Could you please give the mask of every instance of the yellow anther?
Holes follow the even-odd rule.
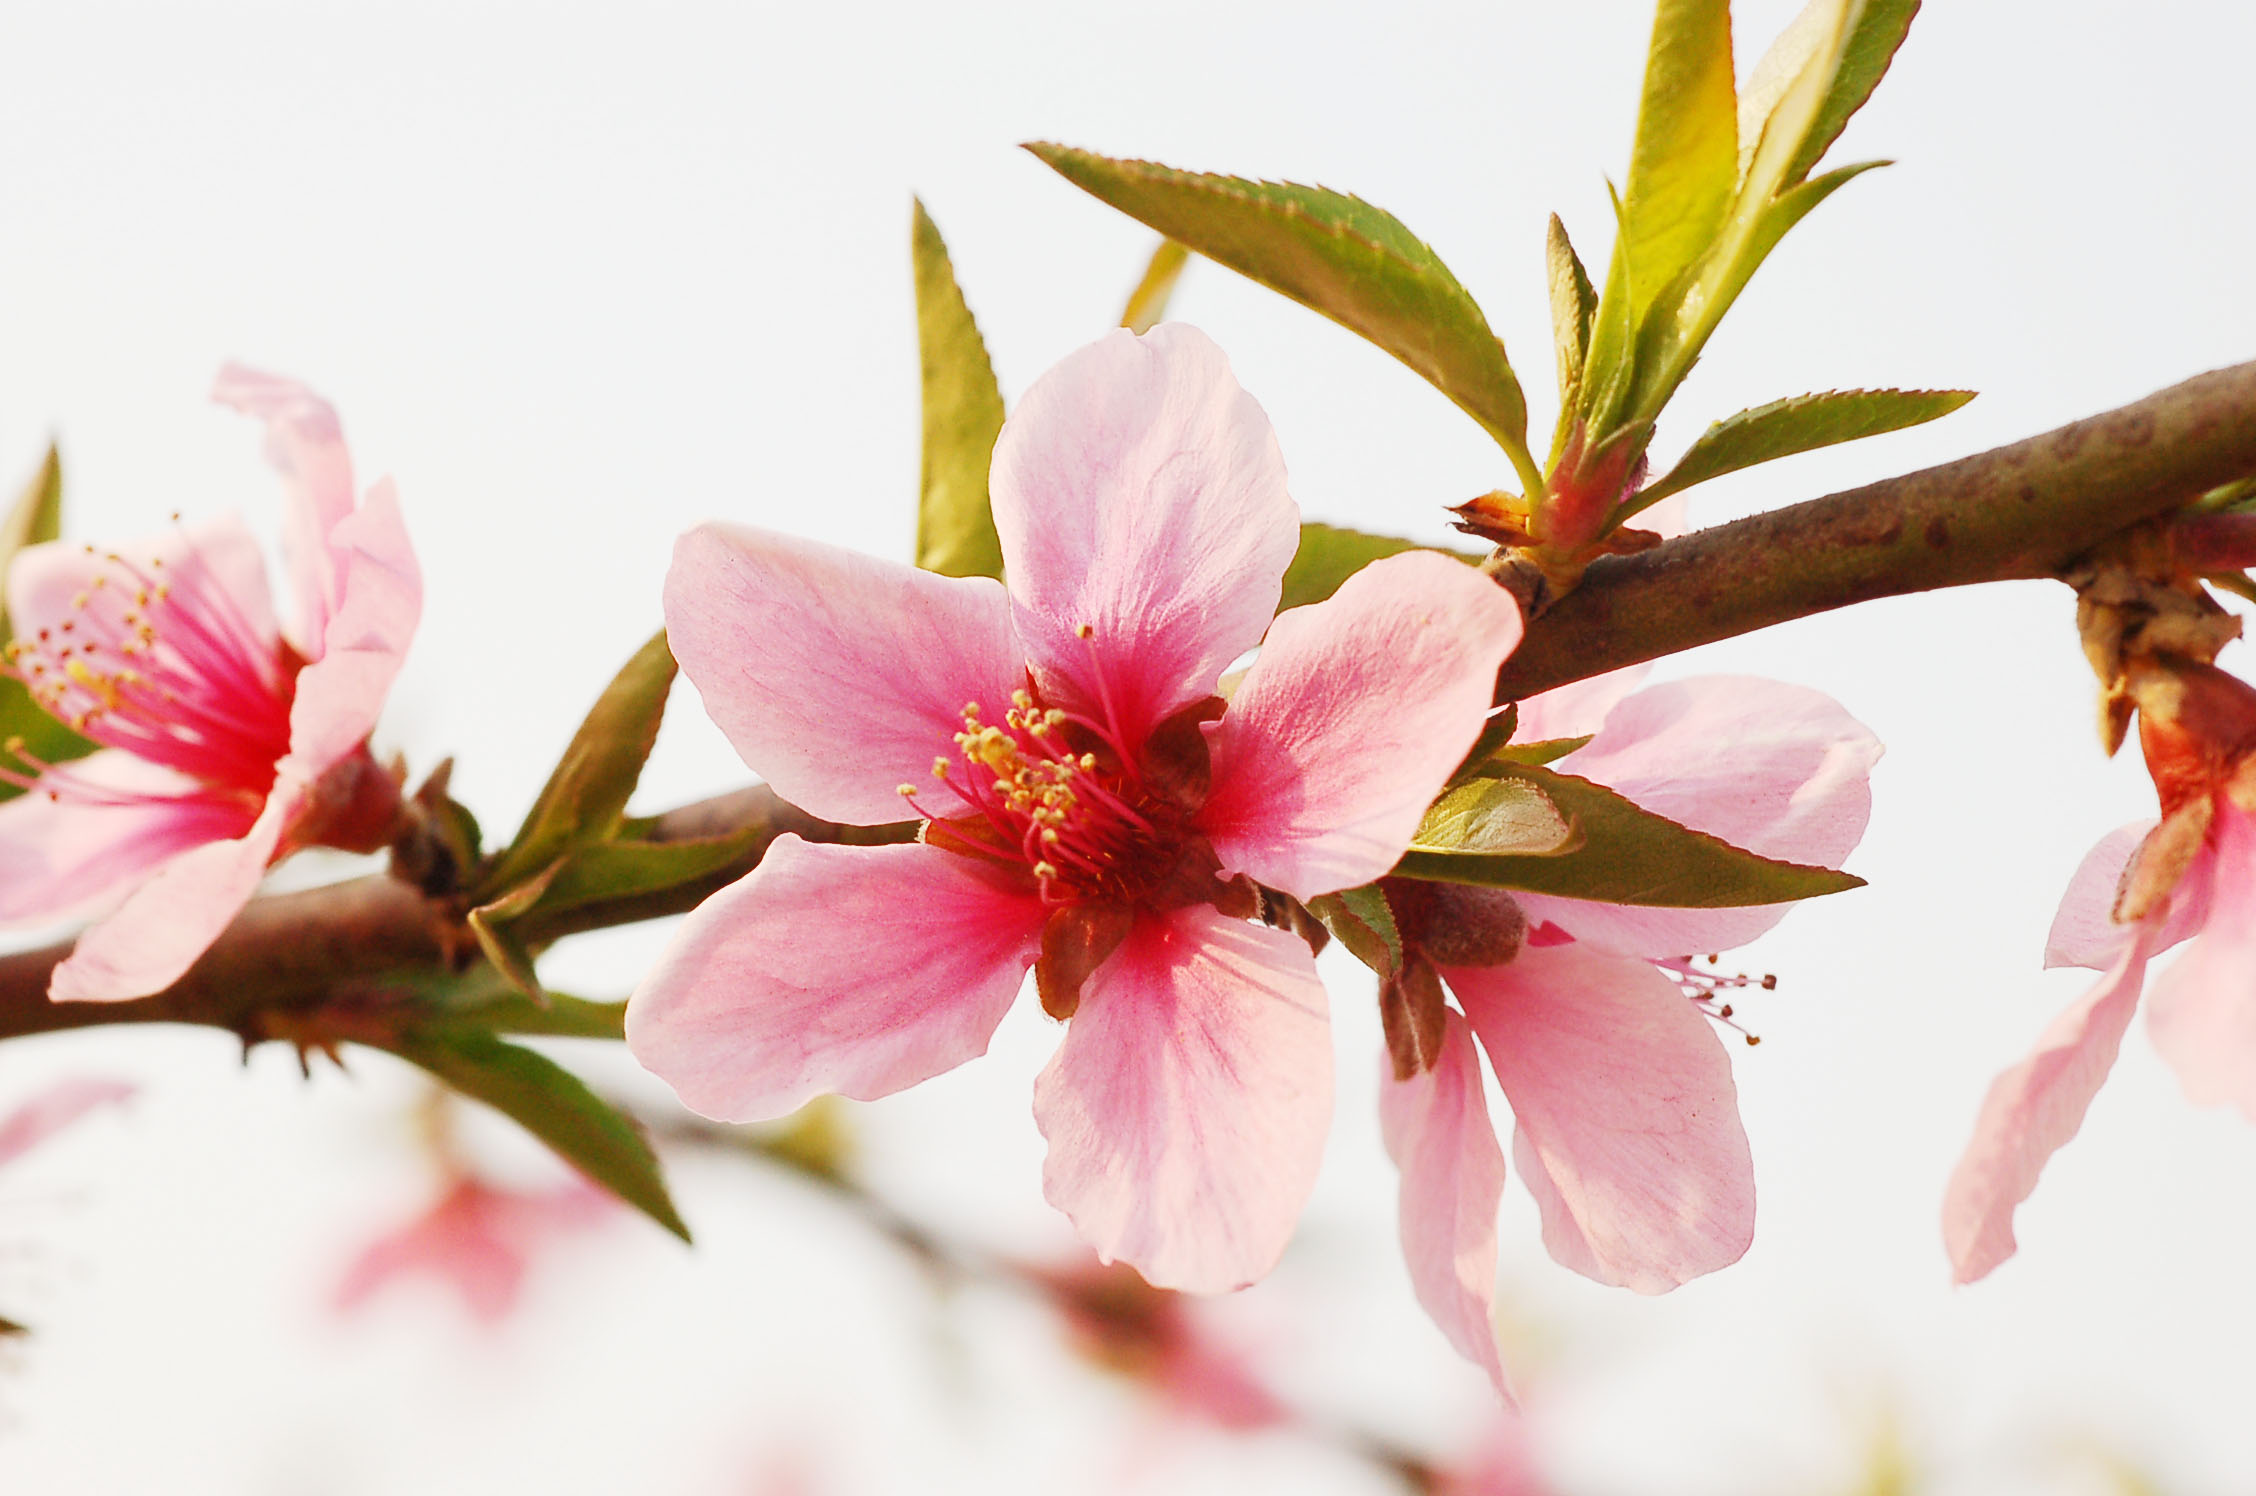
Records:
[[[1037,861],[1032,868],[1032,872],[1036,879],[1042,881],[1055,880],[1059,875],[1059,870],[1055,865],[1047,861]]]
[[[116,690],[112,681],[87,668],[81,661],[73,660],[64,668],[70,678],[91,693],[100,697],[105,705],[113,707],[117,704]]]
[[[92,578],[91,588],[98,589],[106,587],[108,580],[107,573],[98,573]]]
[[[1086,640],[1093,637],[1094,630],[1092,625],[1085,623],[1078,626],[1075,631],[1077,637]]]
[[[968,701],[961,710],[961,715],[969,722],[976,721],[982,710],[980,703],[976,701]]]
[[[1096,766],[1096,760],[1093,753],[1086,753],[1079,759],[1079,768],[1084,771],[1093,771]]]
[[[897,786],[897,793],[904,797],[913,798],[917,791],[913,784],[903,783]]]
[[[1024,688],[1012,691],[1012,703],[1018,708],[1023,710],[1032,707],[1032,697]]]
[[[82,609],[88,605],[90,599],[88,591],[81,590],[74,595],[72,604],[73,608]]]
[[[1060,834],[1057,830],[1045,828],[1041,833],[1040,840],[1046,845],[1057,843],[1060,839]]]
[[[945,756],[936,756],[933,763],[932,772],[935,777],[945,780],[950,775],[950,762]]]

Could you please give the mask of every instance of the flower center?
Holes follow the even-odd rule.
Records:
[[[140,564],[114,552],[103,556],[66,617],[6,646],[6,672],[23,683],[39,706],[85,739],[188,774],[215,789],[238,792],[255,805],[265,797],[290,743],[289,717],[300,660],[275,636],[254,626],[192,545],[181,565],[169,569],[161,556]],[[94,786],[23,753],[13,741],[7,751],[31,773],[0,767],[0,779],[26,787],[44,773],[43,789],[77,798],[140,799]]]
[[[1108,724],[1042,704],[1030,690],[1020,689],[998,723],[988,721],[980,702],[965,703],[952,753],[935,757],[932,773],[961,804],[958,815],[943,815],[919,803],[917,787],[903,784],[901,794],[926,821],[925,840],[946,849],[1022,866],[1033,876],[1044,902],[1058,904],[1088,900],[1127,901],[1148,890],[1173,868],[1188,834],[1182,807],[1152,794],[1134,758]]]

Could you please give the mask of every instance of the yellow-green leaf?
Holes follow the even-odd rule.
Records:
[[[1300,545],[1283,579],[1280,610],[1325,600],[1333,594],[1347,579],[1372,561],[1413,549],[1433,549],[1470,564],[1478,564],[1480,557],[1466,552],[1423,546],[1410,540],[1355,531],[1316,522],[1302,524]]]
[[[670,1199],[655,1154],[633,1124],[566,1069],[533,1050],[501,1041],[489,1032],[470,1029],[446,1029],[405,1035],[385,1045],[464,1095],[483,1102],[515,1120],[585,1175],[687,1242],[691,1234]]]
[[[1156,248],[1139,283],[1128,299],[1120,325],[1140,335],[1163,320],[1173,291],[1189,259],[1189,252],[1181,243],[1164,238]]]
[[[504,894],[556,863],[570,849],[610,838],[619,828],[625,807],[653,745],[677,668],[661,629],[625,664],[600,696],[560,758],[513,841],[479,883],[476,897],[487,901]]]
[[[1526,401],[1501,344],[1475,301],[1433,251],[1392,215],[1359,199],[1316,187],[1186,172],[1148,161],[1117,159],[1050,143],[1032,143],[1027,149],[1070,180],[1105,202],[1197,252],[1321,313],[1369,340],[1427,379],[1485,427],[1520,467],[1525,461]]]
[[[1950,413],[1975,397],[1972,391],[1909,391],[1888,389],[1841,391],[1792,397],[1741,412],[1711,425],[1666,475],[1635,495],[1631,512],[1714,477],[1778,458],[1917,425]]]
[[[1853,115],[1868,99],[1888,69],[1920,7],[1920,0],[1863,0],[1850,17],[1847,35],[1840,49],[1831,84],[1785,177],[1788,182],[1801,182],[1817,164]]]
[[[1625,905],[1698,908],[1736,907],[1792,901],[1862,886],[1863,880],[1836,870],[1769,859],[1641,808],[1615,792],[1590,781],[1539,766],[1497,763],[1487,799],[1468,793],[1483,781],[1461,786],[1436,805],[1394,873],[1398,876],[1494,886]],[[1553,852],[1530,855],[1520,849],[1541,836],[1546,816],[1570,824],[1577,840]],[[1549,808],[1539,812],[1530,790]]]
[[[1307,906],[1343,945],[1363,963],[1384,977],[1402,968],[1404,954],[1402,940],[1391,909],[1382,891],[1374,884],[1341,891],[1311,900]]]
[[[1450,788],[1430,807],[1411,843],[1413,851],[1476,852],[1484,855],[1541,858],[1556,857],[1575,850],[1584,843],[1578,827],[1539,783],[1498,771],[1493,764],[1483,775]]]
[[[1630,169],[1623,194],[1623,230],[1617,245],[1625,260],[1630,322],[1637,324],[1670,283],[1709,247],[1729,207],[1738,176],[1737,106],[1728,0],[1661,0],[1656,11]]]
[[[912,243],[915,278],[922,389],[923,435],[916,555],[918,567],[952,576],[1001,576],[1003,559],[991,512],[988,485],[993,448],[1004,419],[1004,405],[983,339],[957,284],[944,241],[920,201],[915,204]]]
[[[1562,220],[1554,213],[1548,223],[1546,247],[1551,313],[1555,338],[1562,433],[1576,404],[1590,345],[1592,325],[1598,298],[1588,274],[1572,246]]]

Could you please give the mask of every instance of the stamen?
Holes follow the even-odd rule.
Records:
[[[1701,1012],[1712,1021],[1741,1034],[1749,1047],[1759,1045],[1761,1038],[1735,1019],[1733,1004],[1721,1000],[1718,994],[1750,988],[1774,992],[1779,982],[1775,974],[1765,973],[1758,977],[1743,973],[1726,976],[1712,970],[1699,970],[1692,955],[1677,958],[1657,960],[1653,964],[1672,979]],[[1720,953],[1709,953],[1704,959],[1709,967],[1714,968],[1720,960]]]

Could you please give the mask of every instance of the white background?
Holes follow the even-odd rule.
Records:
[[[587,700],[651,628],[671,537],[710,515],[762,522],[906,558],[916,475],[916,369],[907,249],[911,192],[929,203],[1011,394],[1115,318],[1151,238],[1012,148],[1030,137],[1359,192],[1426,236],[1491,312],[1549,429],[1543,215],[1558,209],[1594,263],[1609,243],[1602,174],[1623,170],[1649,10],[1625,0],[1535,6],[295,4],[12,4],[0,21],[0,469],[28,474],[50,432],[64,442],[72,533],[107,538],[234,505],[270,525],[278,503],[249,424],[203,401],[225,357],[300,375],[336,401],[364,475],[397,477],[429,586],[423,629],[378,739],[422,769],[457,754],[456,790],[499,832],[513,825]],[[1663,670],[1748,670],[1829,689],[1885,739],[1874,828],[1851,864],[1873,887],[1801,910],[1744,961],[1783,976],[1737,1069],[1764,1200],[1758,1242],[1740,1266],[1654,1302],[1595,1288],[1547,1262],[1516,1184],[1505,1209],[1503,1286],[1540,1448],[1568,1491],[1683,1493],[1845,1489],[1871,1428],[1893,1419],[1941,1492],[2093,1491],[2096,1448],[2121,1453],[2174,1493],[2255,1487],[2256,1132],[2185,1104],[2140,1037],[2020,1221],[2023,1255],[1974,1290],[1948,1288],[1936,1206],[1983,1089],[2078,986],[2037,966],[2052,903],[2084,847],[2149,801],[2134,764],[2100,759],[2066,589],[2034,583],[1875,604],[1702,651]],[[189,1032],[74,1035],[0,1050],[0,1107],[64,1072],[127,1075],[144,1094],[0,1179],[0,1308],[42,1327],[0,1382],[0,1490],[31,1493],[726,1492],[802,1467],[820,1490],[1387,1489],[1381,1480],[1286,1441],[1157,1440],[1117,1388],[1081,1385],[1039,1315],[1003,1299],[940,1313],[889,1249],[799,1189],[711,1163],[679,1171],[695,1253],[630,1219],[544,1263],[521,1321],[482,1338],[438,1295],[408,1288],[341,1324],[322,1305],[344,1257],[427,1188],[398,1112],[415,1087],[380,1056],[302,1084],[290,1056]],[[2019,438],[2256,352],[2248,71],[2256,23],[2241,5],[1937,0],[1832,160],[1892,156],[1797,230],[1731,316],[1659,437],[1664,456],[1730,410],[1814,388],[1967,385],[1983,398],[1934,427],[1769,467],[1699,492],[1695,520],[1719,520]],[[1295,1397],[1439,1449],[1474,1436],[1486,1393],[1415,1312],[1392,1247],[1392,1184],[1370,1115],[1377,1027],[1352,968],[1335,970],[1341,1088],[1329,1170],[1286,1267],[1221,1312],[1250,1321]],[[1174,307],[1218,338],[1274,419],[1307,515],[1442,540],[1440,507],[1510,479],[1474,425],[1409,373],[1321,319],[1202,263]],[[1027,1086],[1055,1036],[1028,1004],[981,1063],[859,1116],[876,1176],[902,1200],[979,1238],[1039,1253],[1066,1241],[1041,1201]],[[684,690],[645,788],[649,809],[731,786],[744,773]],[[559,954],[555,978],[595,995],[623,993],[663,932],[651,929]],[[1743,70],[1792,9],[1741,5]]]

